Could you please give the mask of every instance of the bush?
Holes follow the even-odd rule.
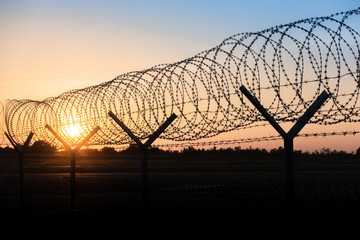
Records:
[[[35,141],[29,148],[32,153],[42,153],[51,154],[56,152],[56,147],[52,145],[45,141],[39,140],[40,141]]]
[[[114,149],[116,148],[110,147],[104,147],[101,149],[101,153],[108,154],[114,154],[118,152]]]

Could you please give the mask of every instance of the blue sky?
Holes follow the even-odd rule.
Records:
[[[172,1],[158,0],[149,1],[141,0],[124,1],[94,0],[79,1],[67,0],[21,0],[0,0],[0,91],[1,100],[9,98],[30,98],[41,99],[54,96],[71,89],[84,87],[110,80],[116,76],[130,71],[145,69],[157,64],[178,61],[219,44],[222,40],[236,33],[257,31],[277,25],[284,24],[304,18],[328,15],[360,7],[359,0],[309,0],[295,1],[275,0],[271,1],[257,0],[246,0],[242,1],[226,0],[217,1],[211,0],[176,0]],[[26,86],[25,91],[16,86]]]

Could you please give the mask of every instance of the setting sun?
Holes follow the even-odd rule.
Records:
[[[65,133],[71,137],[72,138],[79,137],[81,134],[81,128],[79,126],[75,125],[71,125],[65,128]]]

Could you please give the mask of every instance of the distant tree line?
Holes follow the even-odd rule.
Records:
[[[243,155],[274,156],[284,156],[284,148],[280,146],[280,147],[269,150],[257,148],[249,148],[243,149],[239,147],[229,148],[219,148],[214,147],[210,149],[196,149],[193,147],[189,147],[185,148],[179,152],[183,154],[200,154],[204,153],[221,154],[239,154]],[[360,147],[353,153],[348,153],[344,151],[331,150],[328,148],[324,148],[319,151],[317,150],[311,153],[307,151],[298,150],[294,150],[294,155],[311,156],[330,156],[328,155],[337,156],[344,156],[355,155],[360,157]]]
[[[213,154],[221,154],[225,155],[230,154],[236,154],[258,156],[282,156],[284,153],[284,148],[280,146],[280,147],[269,150],[256,148],[251,148],[242,149],[241,147],[227,148],[218,148],[214,147],[209,149],[199,148],[195,148],[190,146],[179,150],[166,150],[155,147],[149,148],[149,153],[156,154],[175,154],[190,155]],[[88,148],[79,151],[82,153],[88,155],[110,155],[133,154],[141,154],[141,149],[135,144],[130,144],[129,147],[121,151],[117,151],[114,147],[104,147],[100,149],[94,149]],[[328,148],[324,148],[319,151],[317,150],[311,153],[307,151],[303,152],[304,151],[298,150],[294,151],[294,155],[309,156],[356,156],[360,157],[360,147],[353,153],[348,153],[344,151],[331,150]],[[39,140],[34,142],[27,151],[28,153],[41,154],[53,154],[58,151],[56,147],[44,141]],[[10,147],[0,147],[0,154],[9,154],[16,153],[14,149]]]
[[[26,151],[26,152],[31,153],[48,154],[52,154],[56,152],[57,150],[58,149],[54,146],[45,141],[39,140],[40,141],[35,141],[31,146],[30,145]],[[7,146],[8,147],[0,147],[0,153],[4,154],[8,154],[15,153],[15,149]]]

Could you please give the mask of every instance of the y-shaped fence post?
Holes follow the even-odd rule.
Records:
[[[25,142],[22,146],[15,143],[11,136],[4,132],[5,136],[7,137],[9,141],[12,145],[17,153],[19,158],[19,187],[20,207],[20,213],[22,213],[24,209],[24,173],[23,160],[23,156],[25,151],[28,147],[31,140],[34,134],[33,132],[30,132]]]
[[[130,129],[128,129],[124,123],[117,118],[115,114],[114,114],[110,111],[108,114],[137,144],[141,149],[143,153],[142,156],[142,188],[143,206],[144,210],[148,210],[148,201],[149,203],[148,194],[148,176],[147,159],[148,149],[152,143],[156,140],[163,131],[174,121],[177,116],[173,114],[152,134],[144,144],[132,133]]]
[[[48,125],[44,126],[59,140],[70,153],[71,154],[70,167],[70,214],[73,214],[75,206],[75,177],[76,171],[75,156],[77,152],[92,136],[96,134],[96,133],[100,128],[101,127],[97,127],[90,133],[79,143],[73,148],[60,137],[58,133],[57,133]]]
[[[293,140],[301,130],[308,122],[311,118],[327,99],[330,95],[324,90],[319,96],[300,118],[298,120],[290,130],[286,133],[278,124],[269,114],[263,107],[260,103],[243,85],[240,88],[241,91],[248,99],[259,111],[266,119],[284,139],[285,161],[285,206],[292,206],[294,199],[294,185],[293,162]]]

